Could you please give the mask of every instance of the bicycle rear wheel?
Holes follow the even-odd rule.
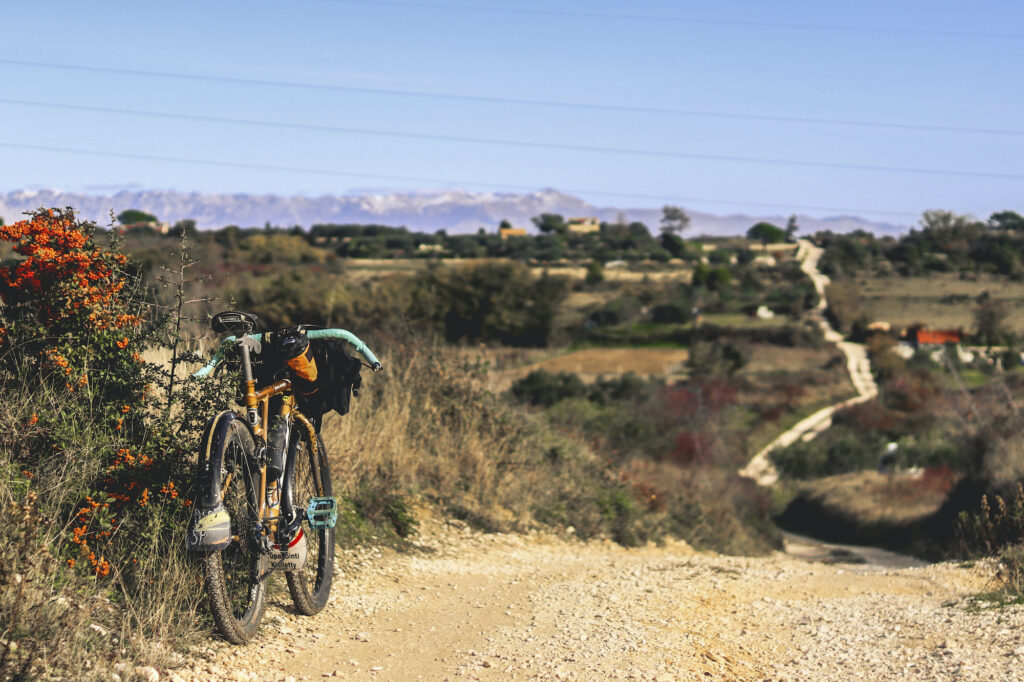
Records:
[[[260,526],[258,506],[260,477],[253,456],[255,448],[251,435],[240,422],[232,420],[221,443],[214,443],[213,447],[221,449],[223,466],[221,472],[212,472],[213,476],[219,476],[223,503],[230,515],[234,539],[224,550],[209,553],[204,559],[205,581],[212,613],[217,629],[224,638],[235,644],[243,644],[257,631],[266,603],[265,577],[269,562],[266,554],[260,548]]]
[[[285,572],[287,584],[296,610],[303,615],[316,615],[327,603],[333,578],[335,532],[333,528],[311,528],[308,522],[304,521],[301,527],[307,538],[307,558],[304,568],[298,571]],[[319,435],[315,435],[315,448],[310,441],[310,430],[298,422],[293,432],[290,456],[293,462],[291,473],[291,491],[293,507],[297,510],[304,509],[312,497],[329,497],[333,494],[325,447]]]

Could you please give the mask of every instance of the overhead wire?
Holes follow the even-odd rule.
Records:
[[[455,185],[525,192],[536,192],[537,188],[523,185],[370,173],[247,162],[205,159],[66,147],[0,141],[0,147],[38,151],[103,157],[237,168],[251,170],[275,171],[376,180],[415,182],[439,185]],[[688,202],[712,204],[775,208],[787,210],[808,210],[895,216],[918,217],[918,213],[908,211],[868,209],[813,205],[801,205],[764,202],[738,201],[721,199],[612,191],[599,189],[563,188],[559,191],[576,195],[587,195],[681,203]]]
[[[20,105],[170,119],[294,129],[311,131],[378,136],[515,147],[668,158],[748,164],[774,165],[913,174],[1001,179],[1024,179],[1024,173],[1001,173],[997,172],[926,168],[789,159],[739,156],[682,151],[639,149],[479,137],[307,124],[216,116],[126,109],[122,108],[20,100],[0,98],[0,104]]]
[[[529,8],[515,7],[505,4],[498,6],[433,2],[411,2],[404,0],[310,0],[319,2],[380,7],[395,7],[415,9],[436,9],[450,11],[496,13],[538,16],[552,16],[572,18],[592,18],[612,20],[663,22],[708,26],[719,26],[844,32],[967,38],[1003,39],[1016,40],[1024,38],[1024,34],[1015,33],[884,26],[825,24],[755,20],[684,17],[677,15],[663,15],[611,12],[599,12],[584,10],[565,10],[546,8]]]
[[[764,114],[743,112],[626,105],[510,97],[371,87],[267,79],[247,78],[213,74],[186,73],[155,70],[45,62],[0,58],[0,64],[22,67],[173,79],[267,87],[275,87],[429,99],[451,100],[492,104],[534,106],[538,107],[693,117],[764,121],[768,122],[873,128],[959,134],[1010,136],[1024,136],[1024,129],[923,124],[901,122]]]

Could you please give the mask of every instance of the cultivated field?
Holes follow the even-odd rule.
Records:
[[[974,327],[973,312],[976,298],[986,291],[992,297],[1006,302],[1009,310],[1007,322],[1015,332],[1024,332],[1024,282],[1016,282],[990,275],[980,275],[971,279],[961,279],[958,275],[941,273],[925,277],[899,277],[868,279],[858,279],[857,284],[864,310],[871,321],[887,321],[895,328],[903,328],[920,322],[931,328],[959,328],[970,329]]]
[[[398,273],[411,274],[425,269],[432,264],[455,267],[462,267],[513,261],[499,258],[461,258],[457,259],[347,259],[343,260],[345,273],[348,278],[357,282],[373,279],[384,275]],[[620,267],[605,267],[604,272],[605,281],[628,283],[648,281],[676,281],[689,282],[692,276],[692,268],[680,261],[666,264],[645,263]],[[585,264],[571,263],[559,263],[546,265],[532,265],[533,270],[538,274],[545,272],[552,276],[562,276],[572,280],[584,280],[587,273]]]

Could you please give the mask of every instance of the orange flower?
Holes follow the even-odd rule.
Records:
[[[131,409],[129,405],[123,405],[121,409],[122,413],[127,414],[130,410]]]
[[[36,413],[33,413],[30,418],[28,422],[28,426],[32,426],[36,424],[38,421],[38,417]]]
[[[76,562],[75,559],[71,558],[67,560],[67,564],[69,568],[73,568],[74,567]]]
[[[119,349],[123,349],[126,348],[129,344],[129,338],[125,337],[118,341],[117,340],[117,345]]]
[[[27,478],[31,480],[34,476],[33,473],[28,470],[23,470],[21,473]]]

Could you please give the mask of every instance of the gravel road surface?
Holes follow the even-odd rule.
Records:
[[[483,534],[436,519],[425,521],[411,551],[364,548],[341,553],[330,605],[313,619],[292,614],[286,590],[277,590],[257,639],[243,648],[215,642],[187,667],[161,674],[163,680],[310,680],[336,677],[361,680],[556,679],[581,680],[1024,680],[1024,606],[980,607],[971,596],[994,587],[994,564],[963,566],[950,563],[907,567],[905,559],[788,537],[788,552],[753,559],[697,553],[681,542],[628,550],[608,542],[580,542],[544,534]]]

